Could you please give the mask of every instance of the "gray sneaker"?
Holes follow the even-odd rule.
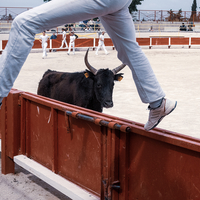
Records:
[[[144,129],[148,131],[156,127],[166,115],[170,114],[176,107],[177,103],[177,101],[172,101],[168,99],[163,99],[161,106],[155,109],[151,109],[150,106],[148,109],[150,110],[149,114],[149,118],[147,123],[145,124]]]

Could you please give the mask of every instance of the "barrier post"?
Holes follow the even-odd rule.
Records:
[[[1,113],[1,122],[0,127],[2,143],[1,150],[1,164],[2,174],[14,173],[14,164],[13,160],[8,157],[6,150],[6,140],[7,142],[6,133],[7,126],[6,121],[7,115],[6,110],[6,106],[7,100],[5,97],[3,101],[2,100],[2,105],[0,113]]]
[[[191,46],[191,37],[189,37],[189,49]]]
[[[2,51],[2,40],[0,40],[0,51]]]
[[[14,163],[13,159],[15,155],[17,155],[19,151],[20,141],[20,106],[18,106],[19,95],[19,91],[15,90],[11,90],[7,98],[4,98],[1,111],[1,126],[0,126],[2,137],[2,172],[3,174],[14,173]]]
[[[149,49],[151,49],[152,45],[152,37],[150,37],[150,42]]]
[[[50,53],[52,50],[52,39],[51,38],[49,43],[50,45]]]
[[[2,136],[2,172],[3,174],[14,173],[14,162],[13,160],[14,156],[18,154],[20,143],[20,106],[18,106],[19,93],[20,92],[12,89],[7,98],[4,98],[1,110],[1,122],[0,129]]]
[[[93,41],[93,50],[95,50],[95,46],[96,46],[95,42],[96,38],[94,36]]]
[[[172,47],[171,46],[171,37],[169,37],[169,41],[168,48]]]
[[[0,54],[2,54],[2,40],[0,40]]]

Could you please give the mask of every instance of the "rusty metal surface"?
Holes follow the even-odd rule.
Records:
[[[175,200],[179,199],[183,200],[190,199],[200,199],[199,189],[200,187],[199,174],[200,156],[199,152],[196,152],[165,143],[145,137],[138,135],[134,135],[130,134],[129,137],[129,154],[128,152],[129,158],[129,171],[128,184],[130,189],[129,192],[129,200],[133,196],[137,199],[143,200],[150,199]]]
[[[200,140],[158,128],[148,132],[145,131],[142,124],[89,110],[36,95],[15,90],[12,90],[8,97],[4,100],[2,108],[0,112],[1,119],[0,128],[0,132],[2,136],[2,171],[4,174],[14,172],[12,157],[18,154],[24,154],[45,166],[54,172],[73,182],[96,195],[101,199],[120,200],[128,199],[153,200],[157,199],[168,200],[175,200],[179,199],[183,200],[200,199],[200,175],[199,171],[200,161]]]

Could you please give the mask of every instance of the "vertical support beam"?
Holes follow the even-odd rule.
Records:
[[[140,9],[138,12],[138,19],[140,22]]]
[[[53,151],[53,163],[52,170],[54,173],[58,173],[58,125],[57,127],[58,123],[58,115],[57,111],[53,108],[51,108],[52,121],[51,122],[52,128],[52,132],[54,140]]]
[[[19,91],[15,90],[11,90],[7,98],[4,98],[1,113],[1,123],[2,143],[2,172],[3,174],[14,173],[14,164],[13,157],[19,153],[20,143],[20,108],[18,104],[19,95]]]
[[[152,45],[152,37],[150,37],[150,42],[149,49],[151,49]]]
[[[120,144],[119,161],[119,177],[121,188],[121,193],[119,193],[119,200],[121,200],[128,199],[129,189],[129,180],[128,176],[129,166],[129,133],[124,133],[120,134]]]
[[[189,38],[189,49],[191,46],[191,35]]]
[[[31,112],[30,107],[31,101],[27,100],[26,101],[26,105],[25,103],[26,111],[25,120],[26,128],[25,137],[26,151],[25,149],[26,153],[26,156],[29,157],[30,157],[31,149],[31,137],[30,126],[29,122],[30,123]]]
[[[112,148],[112,130],[109,128],[107,128],[107,167],[108,183],[108,188],[107,186],[108,194],[108,200],[111,200],[111,193],[110,186],[112,182],[111,172],[112,164],[111,156]]]
[[[101,129],[101,134],[102,132],[101,137],[101,173],[102,177],[101,186],[101,200],[105,200],[105,199],[107,196],[108,178],[108,176],[107,169],[108,171],[107,156],[107,128],[102,126]]]
[[[21,127],[20,142],[20,153],[24,155],[25,155],[26,151],[26,101],[23,97],[19,97],[21,98]]]
[[[2,51],[2,40],[0,40],[0,51]]]
[[[169,41],[168,48],[172,47],[171,46],[171,37],[169,37]]]
[[[115,182],[119,181],[119,141],[120,131],[118,130],[114,130],[113,128],[112,133],[112,139],[111,144],[112,142],[111,157],[111,185],[114,185]],[[116,190],[111,188],[112,195],[112,199],[114,200],[119,198],[119,191],[121,190]],[[119,184],[120,186],[120,183]]]
[[[51,38],[49,42],[50,46],[50,49],[49,49],[51,53],[52,49],[52,40]]]
[[[95,50],[96,44],[95,45],[96,38],[94,36],[93,41],[93,50]]]
[[[2,142],[1,162],[2,174],[14,173],[14,164],[13,160],[8,157],[6,153],[6,140],[7,124],[6,125],[7,117],[7,105],[6,107],[7,102],[7,98],[4,98],[3,103],[2,101],[1,114],[1,119],[0,121],[1,125],[0,130],[1,128],[1,138]]]

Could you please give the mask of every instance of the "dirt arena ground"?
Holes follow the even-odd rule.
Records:
[[[200,83],[199,79],[200,75],[200,69],[199,65],[200,61],[200,49],[191,49],[185,48],[168,49],[166,48],[152,48],[154,49],[143,48],[143,52],[146,54],[159,81],[168,98],[178,100],[178,105],[176,109],[171,115],[166,117],[158,126],[165,129],[199,138],[200,138],[199,127],[200,129],[200,123],[198,118],[200,105],[199,106],[200,98],[199,92],[200,90]],[[14,85],[14,88],[34,93],[37,93],[38,82],[39,82],[44,72],[48,69],[60,71],[68,71],[70,72],[81,71],[86,68],[83,60],[85,52],[86,51],[82,50],[76,52],[75,56],[71,53],[69,57],[66,52],[58,52],[48,53],[47,59],[42,59],[42,52],[30,53]],[[127,67],[122,70],[124,77],[121,82],[116,82],[115,85],[113,98],[114,102],[114,107],[110,109],[104,109],[103,112],[108,114],[142,123],[146,123],[149,111],[147,109],[147,105],[142,103],[141,102],[133,81],[130,69]],[[96,56],[94,51],[89,51],[89,61],[91,65],[97,68],[114,68],[122,63],[117,58],[117,52],[114,50],[108,49],[110,55],[105,55],[103,51],[100,51],[98,56]]]
[[[200,47],[193,47],[190,49],[185,46],[180,46],[169,49],[166,47],[158,47],[150,49],[143,47],[143,51],[148,58],[156,75],[168,98],[177,100],[178,104],[176,109],[160,123],[158,127],[183,134],[198,138],[200,138],[200,119],[199,121],[200,116],[199,112],[200,108],[200,83],[199,79],[200,75]],[[48,69],[73,72],[77,71],[81,71],[86,68],[83,61],[85,50],[76,51],[76,54],[68,56],[66,52],[56,52],[48,53],[47,59],[42,59],[42,52],[40,51],[30,53],[14,85],[14,88],[25,91],[36,93],[37,91],[38,83],[44,72]],[[4,175],[0,174],[0,200],[8,199],[19,200],[36,199],[40,200],[47,199],[51,200],[62,199],[69,199],[63,195],[26,171],[17,166],[16,167],[16,175]],[[142,103],[141,102],[133,81],[130,69],[127,67],[121,71],[124,73],[124,79],[120,82],[116,82],[113,95],[114,107],[110,109],[104,109],[104,113],[142,123],[146,123],[149,111],[147,109],[147,105]],[[111,48],[107,48],[109,54],[105,55],[103,51],[100,51],[98,56],[96,56],[94,51],[90,51],[89,56],[89,62],[96,68],[114,68],[122,63],[117,58],[117,54],[115,50],[111,50]]]

